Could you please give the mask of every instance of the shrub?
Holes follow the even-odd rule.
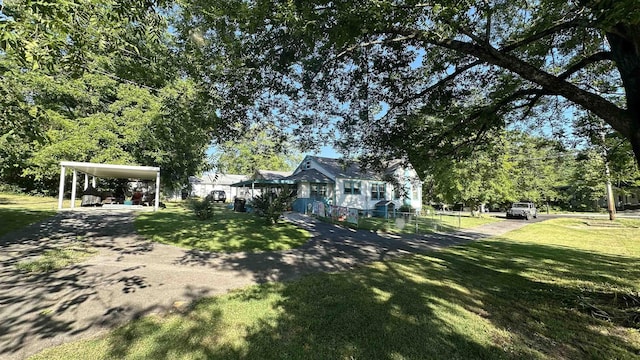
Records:
[[[414,211],[414,209],[409,205],[403,205],[398,208],[398,212],[409,213],[413,213]]]
[[[295,197],[295,192],[288,187],[283,187],[279,192],[275,193],[272,192],[260,195],[254,197],[253,204],[254,209],[257,215],[266,218],[271,224],[275,224],[279,218],[290,206],[292,201]]]
[[[214,214],[214,209],[213,202],[206,198],[202,200],[193,198],[188,201],[188,208],[193,212],[196,217],[201,220],[207,220],[212,218]]]
[[[9,193],[21,194],[23,193],[23,189],[16,185],[1,183],[0,184],[0,192]]]

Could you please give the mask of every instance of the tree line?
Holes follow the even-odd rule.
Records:
[[[624,178],[634,177],[640,157],[640,17],[635,0],[551,0],[398,2],[394,1],[323,1],[224,0],[218,1],[14,0],[1,2],[0,17],[0,181],[23,189],[55,192],[59,160],[88,161],[161,166],[164,185],[175,187],[210,166],[206,153],[211,144],[230,152],[229,139],[239,144],[253,128],[266,129],[277,150],[290,143],[302,152],[324,145],[330,138],[346,157],[357,157],[372,164],[388,158],[406,158],[422,174],[457,173],[471,182],[464,189],[474,189],[473,178],[486,171],[484,178],[502,178],[497,161],[529,171],[527,164],[511,160],[513,147],[505,148],[505,132],[520,131],[550,138],[581,153],[596,151],[598,156],[626,171]],[[540,182],[544,176],[534,174],[528,177]]]
[[[559,141],[529,135],[516,131],[504,132],[499,141],[491,147],[475,152],[473,157],[457,160],[449,158],[435,160],[432,169],[425,177],[423,187],[423,201],[427,204],[462,204],[476,209],[481,203],[492,209],[504,209],[514,202],[523,201],[531,201],[541,206],[548,206],[564,210],[599,210],[604,199],[606,179],[603,174],[605,160],[610,164],[612,184],[618,189],[617,194],[626,194],[631,189],[640,187],[640,175],[632,158],[628,156],[620,156],[620,152],[625,153],[628,149],[621,150],[619,146],[621,139],[614,137],[607,138],[600,146],[588,146],[577,150],[568,148]]]

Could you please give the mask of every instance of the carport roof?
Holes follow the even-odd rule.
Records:
[[[122,165],[79,162],[61,161],[61,166],[75,170],[79,172],[87,174],[100,178],[122,178],[146,180],[156,180],[157,175],[160,171],[160,167],[140,166]]]

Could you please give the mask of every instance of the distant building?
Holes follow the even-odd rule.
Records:
[[[191,187],[191,196],[206,197],[212,190],[223,190],[226,194],[227,202],[232,201],[236,197],[243,197],[247,194],[240,194],[241,188],[233,187],[230,185],[236,183],[249,179],[250,176],[233,174],[225,174],[209,172],[197,177],[192,175],[189,179]]]
[[[259,189],[277,188],[286,185],[296,187],[297,197],[293,204],[293,210],[300,212],[306,212],[312,203],[318,201],[331,205],[342,207],[353,208],[366,212],[380,211],[379,208],[396,209],[402,206],[409,206],[419,211],[422,207],[422,183],[412,166],[399,160],[389,162],[384,170],[376,171],[369,169],[362,169],[357,162],[344,162],[343,160],[316,156],[306,156],[297,168],[291,173],[259,170],[249,179],[233,184],[244,193],[250,192],[251,196],[258,194]]]

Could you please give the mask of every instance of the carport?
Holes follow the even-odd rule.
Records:
[[[63,207],[63,201],[65,186],[66,169],[72,169],[71,208],[75,208],[75,202],[77,187],[78,173],[84,174],[84,187],[87,188],[89,184],[89,176],[92,176],[92,185],[96,187],[96,178],[136,179],[141,180],[155,180],[155,188],[154,211],[157,211],[159,206],[160,174],[160,167],[138,166],[77,162],[63,161],[60,163],[61,167],[58,207],[60,211]]]
[[[249,185],[251,186],[251,195],[253,199],[255,189],[260,189],[262,190],[270,188],[279,188],[285,185],[296,185],[296,181],[284,178],[282,179],[252,179],[243,181],[229,185],[232,187],[241,187],[243,188]]]

